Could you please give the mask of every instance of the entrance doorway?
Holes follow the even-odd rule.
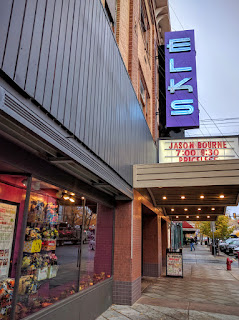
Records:
[[[159,217],[153,212],[149,209],[143,205],[142,208],[142,276],[153,277],[159,277],[161,269],[160,264],[160,256],[161,238],[159,234],[160,230],[159,225]]]

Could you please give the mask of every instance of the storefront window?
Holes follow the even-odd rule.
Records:
[[[83,290],[106,279],[111,277],[112,259],[113,216],[113,210],[109,208],[102,205],[98,205],[96,214],[92,213],[90,209],[86,212],[85,225],[85,229],[87,233],[87,240],[82,246],[81,270],[80,275],[80,290]]]
[[[0,319],[8,320],[10,316],[12,305],[13,294],[15,283],[16,270],[19,253],[19,246],[24,209],[26,193],[26,184],[27,178],[23,176],[5,175],[0,175]]]
[[[32,184],[26,228],[21,270],[15,319],[22,319],[27,316],[51,305],[55,303],[111,276],[112,254],[112,238],[113,216],[112,211],[91,201],[83,199],[68,190],[63,190],[44,182],[33,179]],[[83,232],[82,231],[83,220],[84,221]]]

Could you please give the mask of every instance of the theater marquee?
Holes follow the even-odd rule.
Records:
[[[182,162],[195,162],[200,161],[223,160],[229,160],[239,158],[239,145],[238,136],[222,138],[224,137],[212,138],[196,138],[192,139],[190,138],[170,140],[159,140],[159,163]]]

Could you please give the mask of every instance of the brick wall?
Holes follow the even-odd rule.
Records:
[[[95,273],[99,273],[104,272],[108,275],[111,275],[112,265],[112,253],[113,231],[113,209],[100,204],[98,206],[97,218],[96,239],[96,248],[94,262],[94,269]]]
[[[121,54],[127,70],[128,70],[129,48],[129,23],[130,5],[130,1],[128,0],[117,0],[117,6],[116,27],[116,38]]]
[[[162,255],[159,251],[162,249],[161,244],[161,222],[162,210],[156,208],[145,198],[138,192],[134,191],[134,201],[119,201],[116,203],[115,216],[115,230],[114,253],[114,277],[113,300],[114,303],[123,304],[132,304],[141,296],[141,269],[142,259],[141,255],[142,251],[142,204],[146,209],[154,213],[154,219],[150,225],[155,227],[155,231],[154,236],[150,239],[146,249],[150,251],[153,247],[157,249],[152,250],[151,260],[148,260],[156,271],[155,276],[159,275],[161,268],[161,261]]]
[[[131,266],[132,263],[131,258],[131,201],[123,201],[117,203],[115,211],[115,229],[114,252],[114,281],[132,281]]]
[[[138,33],[139,9],[140,1],[138,0],[129,0],[130,4],[129,21],[129,52],[128,67],[128,71],[135,91],[138,96],[138,81],[139,83],[138,76],[139,76],[138,69],[139,68],[138,63]]]
[[[152,135],[155,140],[158,137],[155,112],[156,112],[155,108],[158,88],[156,87],[157,83],[155,72],[155,56],[157,55],[157,51],[155,51],[155,45],[158,41],[155,26],[150,17],[150,11],[148,1],[146,0],[145,1],[150,27],[150,38],[149,49],[147,53],[145,41],[143,39],[143,32],[141,28],[140,17],[140,0],[117,0],[116,39],[124,62],[129,74],[138,99],[139,99],[139,64],[141,67],[142,71],[150,98],[148,108],[147,122]]]

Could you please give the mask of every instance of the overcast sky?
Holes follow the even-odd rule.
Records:
[[[200,115],[200,130],[188,130],[190,136],[201,136],[239,134],[239,58],[239,0],[169,0],[170,16],[172,31],[188,30],[195,29],[196,62],[197,64],[197,72],[198,94]],[[220,130],[220,132],[212,121],[201,121],[209,118],[216,119],[232,118],[232,120],[223,121],[219,120],[215,121]]]

